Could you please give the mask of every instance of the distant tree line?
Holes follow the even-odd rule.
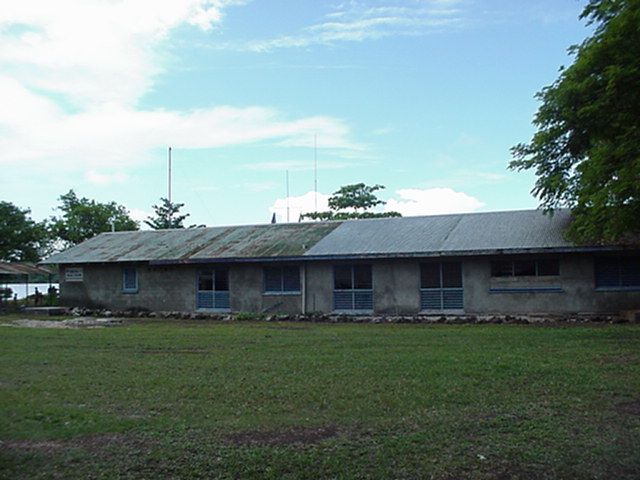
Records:
[[[7,201],[0,201],[0,261],[27,261],[36,262],[56,251],[62,250],[78,244],[101,233],[138,230],[140,226],[139,222],[131,218],[128,208],[113,201],[104,203],[78,196],[73,189],[59,197],[58,214],[40,222],[36,222],[30,217],[31,211],[27,209],[22,209]],[[385,204],[373,193],[385,187],[381,185],[366,186],[363,182],[342,187],[329,198],[329,211],[308,213],[302,217],[317,220],[331,220],[399,216],[397,212],[375,212],[371,209]],[[184,203],[174,203],[165,198],[160,198],[159,204],[152,206],[154,213],[143,222],[154,230],[186,228],[184,223],[190,214],[181,214]],[[191,225],[187,228],[197,228],[205,225]]]
[[[78,196],[73,189],[59,197],[59,204],[56,209],[60,213],[38,223],[30,217],[31,209],[22,209],[7,201],[0,201],[0,261],[25,261],[36,262],[52,253],[80,243],[101,233],[138,230],[140,226],[139,222],[131,218],[127,208],[113,201],[104,203]],[[184,204],[171,202],[167,199],[161,197],[161,204],[153,206],[154,214],[144,222],[154,229],[185,228],[184,221],[189,215],[179,213]]]

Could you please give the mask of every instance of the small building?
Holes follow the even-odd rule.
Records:
[[[570,219],[570,212],[562,209],[550,217],[538,210],[515,211],[326,222],[104,233],[47,259],[44,263],[60,265],[60,298],[64,305],[122,310],[136,308],[163,311],[384,314],[449,313],[455,314],[612,313],[640,308],[640,247],[574,245],[563,238]]]

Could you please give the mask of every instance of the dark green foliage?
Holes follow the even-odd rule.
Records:
[[[596,26],[594,34],[579,45],[570,48],[576,59],[571,66],[562,70],[557,81],[537,94],[542,103],[534,119],[534,124],[538,129],[530,143],[517,145],[512,150],[515,160],[510,163],[510,169],[533,169],[538,178],[532,193],[538,197],[546,210],[567,206],[573,209],[575,219],[569,231],[569,237],[576,242],[588,242],[628,240],[640,231],[640,0],[591,0],[580,16]]]
[[[301,215],[301,218],[307,218],[315,220],[340,220],[370,218],[395,217],[399,217],[402,215],[397,212],[372,212],[371,209],[386,203],[385,201],[378,199],[374,192],[386,188],[378,184],[371,186],[366,185],[362,183],[343,186],[337,191],[333,193],[328,202],[330,211],[322,212],[313,212]]]
[[[161,203],[158,205],[152,205],[156,216],[150,217],[145,222],[147,225],[156,230],[163,229],[178,229],[185,228],[184,221],[190,214],[179,215],[179,211],[184,205],[184,203],[172,203],[166,198],[161,198]]]
[[[0,201],[0,261],[25,261],[38,262],[46,252],[49,242],[49,236],[44,222],[36,222],[29,217],[30,209],[21,209],[10,202]]]
[[[62,202],[58,208],[62,213],[62,217],[51,217],[51,230],[54,238],[62,243],[64,247],[78,244],[100,233],[109,232],[113,229],[119,231],[138,230],[139,226],[137,222],[131,219],[126,208],[114,202],[101,203],[85,198],[78,198],[75,191],[71,190],[58,199]]]
[[[4,328],[0,340],[0,477],[13,480],[43,478],[78,479],[94,478],[347,479],[637,479],[640,468],[640,330],[637,325],[551,327],[504,325],[469,326],[381,325],[175,321],[154,320],[105,329],[44,329]]]

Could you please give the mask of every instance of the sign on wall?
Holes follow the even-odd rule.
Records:
[[[65,282],[83,282],[83,267],[70,267],[65,269]]]

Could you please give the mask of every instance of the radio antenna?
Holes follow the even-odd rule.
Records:
[[[318,211],[317,198],[318,193],[317,180],[317,134],[314,134],[314,211],[316,212]]]
[[[289,173],[287,169],[286,172],[286,215],[287,223],[291,222],[290,221],[290,215],[289,194]]]
[[[168,198],[169,203],[171,203],[172,192],[171,191],[171,183],[172,167],[171,163],[172,161],[171,157],[172,151],[172,147],[169,147],[168,150],[168,195],[167,200]]]

